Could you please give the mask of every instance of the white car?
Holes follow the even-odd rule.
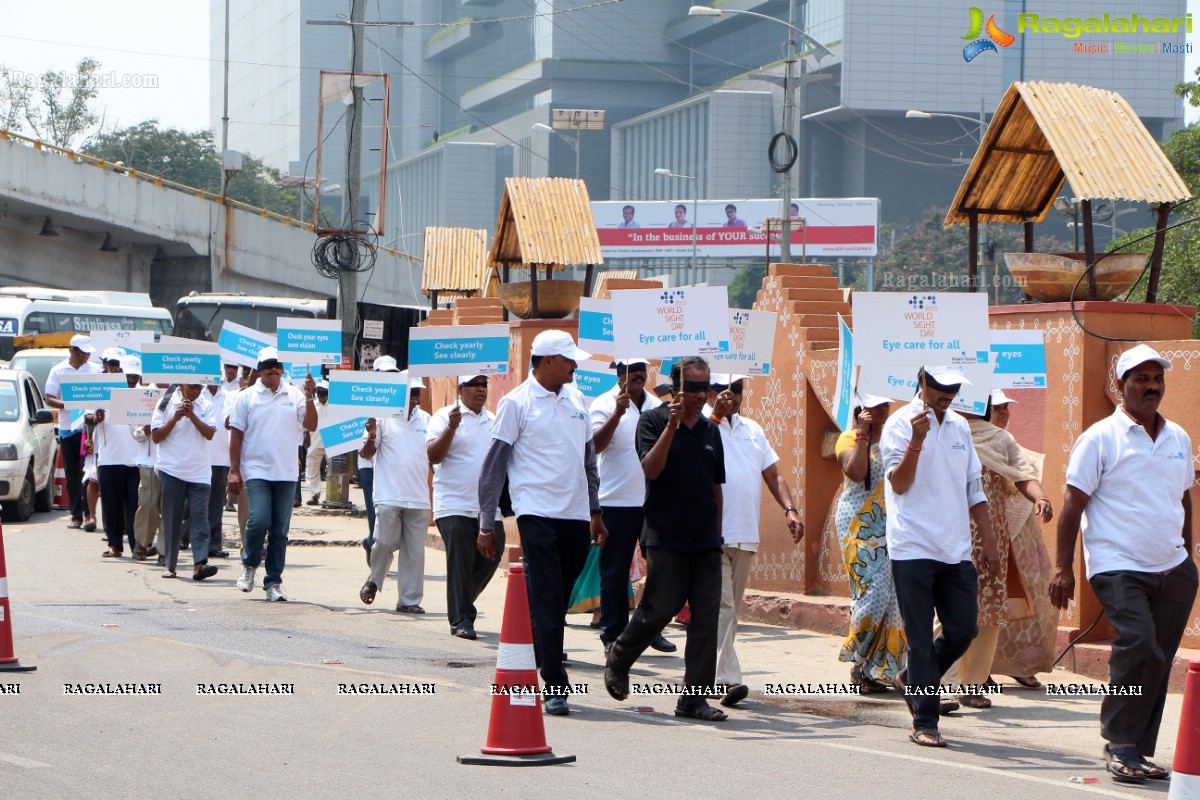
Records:
[[[46,405],[41,391],[32,374],[24,370],[0,369],[0,506],[5,520],[25,521],[36,511],[47,512],[51,510],[57,449],[53,412]]]

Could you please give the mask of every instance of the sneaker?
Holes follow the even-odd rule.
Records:
[[[266,588],[266,596],[268,601],[287,601],[288,597],[282,588],[282,584],[274,584]]]
[[[556,695],[547,698],[544,704],[544,713],[548,715],[561,716],[566,716],[570,713],[566,696]]]
[[[241,575],[236,583],[237,588],[243,592],[250,592],[254,585],[256,572],[256,568],[245,565],[243,565]]]

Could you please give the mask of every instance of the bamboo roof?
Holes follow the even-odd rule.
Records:
[[[1163,152],[1126,100],[1116,92],[1069,83],[1013,82],[1003,96],[946,217],[945,225],[970,222],[969,212],[976,211],[980,222],[1021,223],[1027,219],[1042,222],[1067,180],[1076,197],[1150,203],[1175,202],[1190,198],[1190,192]]]
[[[638,269],[624,269],[622,270],[610,270],[600,273],[596,277],[596,282],[592,290],[592,296],[595,298],[606,298],[611,296],[607,285],[610,280],[617,279],[636,280],[638,277]]]
[[[505,179],[505,191],[501,201],[494,238],[488,258],[489,265],[499,265],[508,262],[511,266],[552,265],[555,270],[562,270],[566,265],[603,264],[603,259],[586,187],[583,181],[578,179],[510,177]]]
[[[482,295],[489,272],[487,265],[487,232],[483,229],[428,227],[424,231],[424,268],[422,282],[422,290],[425,295],[437,292],[444,297]]]

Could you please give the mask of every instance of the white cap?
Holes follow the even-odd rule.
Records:
[[[618,359],[613,363],[617,366],[622,366],[629,367],[640,364],[649,365],[649,359],[642,357]]]
[[[129,353],[125,349],[117,346],[113,346],[106,349],[102,354],[102,360],[106,362],[111,361],[118,361]]]
[[[422,389],[426,388],[424,384],[419,376],[410,376],[408,369],[399,372],[408,385],[408,389],[410,392],[414,389]]]
[[[860,407],[864,409],[870,409],[875,408],[881,405],[890,405],[892,401],[889,397],[864,393],[858,393],[856,396]]]
[[[1165,370],[1172,369],[1172,364],[1158,352],[1146,344],[1140,344],[1121,354],[1116,364],[1115,373],[1117,378],[1122,378],[1127,372],[1143,363],[1152,361],[1160,365]]]
[[[729,386],[737,382],[749,379],[750,376],[736,373],[715,373],[710,375],[710,385],[718,385]]]
[[[329,390],[329,383],[323,379],[316,381],[315,388],[317,390]]]
[[[992,389],[991,396],[991,402],[993,406],[998,406],[1008,404],[1015,404],[1019,402],[1008,397],[1001,388]]]
[[[590,359],[590,354],[578,348],[573,338],[566,332],[559,330],[547,330],[537,335],[532,342],[531,351],[531,356],[562,356],[575,361]]]
[[[967,379],[959,367],[951,366],[925,366],[923,368],[927,376],[939,384],[948,386],[961,384],[972,385],[971,381]]]
[[[264,362],[273,361],[280,361],[277,348],[270,346],[259,349],[257,356],[259,369]]]
[[[135,355],[126,355],[120,359],[120,366],[123,373],[141,376],[142,372],[142,363],[141,358]]]
[[[69,346],[80,350],[86,353],[91,354],[95,353],[95,348],[91,343],[91,339],[89,335],[79,334],[75,334],[70,341]]]
[[[399,370],[395,357],[384,355],[376,358],[373,363],[372,368],[375,371],[398,372]]]
[[[478,378],[483,378],[487,379],[488,376],[484,375],[465,375],[459,377],[457,382],[459,386],[466,384]]]

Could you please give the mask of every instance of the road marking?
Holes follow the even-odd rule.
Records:
[[[1060,788],[1069,788],[1087,792],[1093,795],[1101,795],[1129,800],[1130,794],[1100,788],[1095,785],[1070,784],[1066,779],[1056,779],[1024,774],[1009,767],[1004,769],[987,767],[965,763],[948,762],[946,760],[892,752],[876,749],[874,755],[894,758],[946,768],[987,774],[1003,778],[1010,778]],[[862,745],[848,745],[814,739],[806,739],[807,743],[850,752],[862,755]]]
[[[6,753],[0,752],[0,762],[7,763],[17,766],[29,769],[38,768],[49,768],[51,765],[34,760]]]

